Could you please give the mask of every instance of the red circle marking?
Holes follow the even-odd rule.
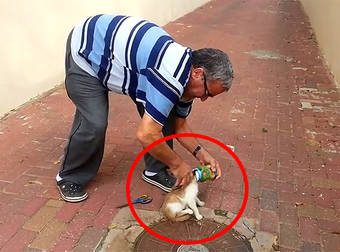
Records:
[[[132,164],[127,178],[126,189],[127,200],[131,211],[133,215],[140,225],[147,231],[152,235],[162,240],[167,242],[176,244],[189,245],[198,244],[210,241],[219,237],[224,234],[234,226],[240,218],[245,209],[248,197],[248,193],[249,189],[248,181],[245,169],[240,160],[235,153],[230,150],[227,146],[215,139],[204,135],[192,133],[183,133],[181,134],[176,134],[161,138],[148,146],[139,154]],[[131,178],[134,170],[140,159],[152,148],[158,144],[168,140],[181,137],[192,137],[204,139],[212,142],[218,145],[227,151],[234,159],[237,163],[242,173],[245,187],[244,198],[240,210],[236,216],[230,224],[224,229],[218,233],[204,239],[192,241],[187,241],[171,239],[163,236],[157,233],[144,224],[139,217],[136,212],[132,204],[130,193],[130,188]]]

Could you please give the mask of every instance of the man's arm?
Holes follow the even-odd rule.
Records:
[[[218,174],[217,179],[221,177],[221,171],[220,166],[217,160],[215,160],[201,145],[201,149],[197,152],[196,157],[200,162],[202,165],[206,165],[210,164],[213,171],[217,170]],[[200,145],[197,139],[192,137],[185,137],[181,138],[177,138],[177,139],[181,144],[184,147],[191,153],[193,153],[197,147],[198,146]],[[183,133],[192,133],[192,131],[188,124],[186,119],[184,118],[176,118],[175,123],[175,132],[176,134]]]
[[[171,171],[177,179],[176,186],[184,186],[188,184],[191,180],[192,174],[190,166],[185,163],[182,158],[178,155],[164,142],[162,142],[152,148],[149,152],[152,156],[165,164],[169,167]],[[149,115],[145,113],[138,128],[137,134],[137,138],[145,148],[157,140],[163,137],[162,132],[162,126],[154,121]]]

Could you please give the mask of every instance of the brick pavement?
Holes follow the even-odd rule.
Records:
[[[169,24],[165,28],[181,42],[194,48],[205,47],[217,47],[229,53],[235,68],[236,80],[230,92],[203,103],[196,101],[190,119],[194,132],[208,135],[224,143],[236,146],[236,152],[246,169],[250,185],[249,198],[244,216],[258,220],[258,230],[278,235],[281,251],[340,251],[340,112],[339,91],[323,61],[313,32],[299,2],[292,0],[251,0],[247,1],[231,0],[216,0]],[[88,187],[89,199],[83,203],[72,204],[61,201],[53,179],[59,167],[74,109],[64,90],[61,86],[48,95],[24,106],[0,121],[0,251],[90,251],[103,239],[112,220],[117,212],[116,206],[125,201],[125,181],[130,165],[142,148],[134,137],[139,119],[132,103],[126,97],[110,95],[110,114],[106,148],[103,162],[98,176]],[[207,201],[207,207],[235,212],[239,210],[244,191],[241,174],[236,164],[226,152],[215,145],[201,140],[217,157],[224,169],[223,179],[214,183],[201,185],[202,198]],[[142,182],[138,174],[144,166],[141,161],[135,170],[131,187],[132,196],[146,192],[154,197],[153,203],[143,208],[155,210],[160,206],[164,193]],[[192,158],[176,146],[188,162],[195,164]]]

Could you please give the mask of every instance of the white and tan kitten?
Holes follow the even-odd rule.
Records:
[[[190,218],[190,215],[194,214],[197,220],[201,220],[203,217],[199,212],[197,206],[204,206],[205,203],[197,198],[198,192],[198,185],[197,181],[194,176],[190,183],[185,187],[173,190],[172,192],[168,193],[165,199],[161,208],[161,211],[165,217],[174,222],[180,221],[184,221]]]

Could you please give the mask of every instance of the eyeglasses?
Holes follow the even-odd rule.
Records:
[[[204,87],[205,91],[204,89],[204,95],[207,97],[213,97],[213,96],[209,91],[207,87],[207,81],[205,73],[203,71],[204,83]]]

